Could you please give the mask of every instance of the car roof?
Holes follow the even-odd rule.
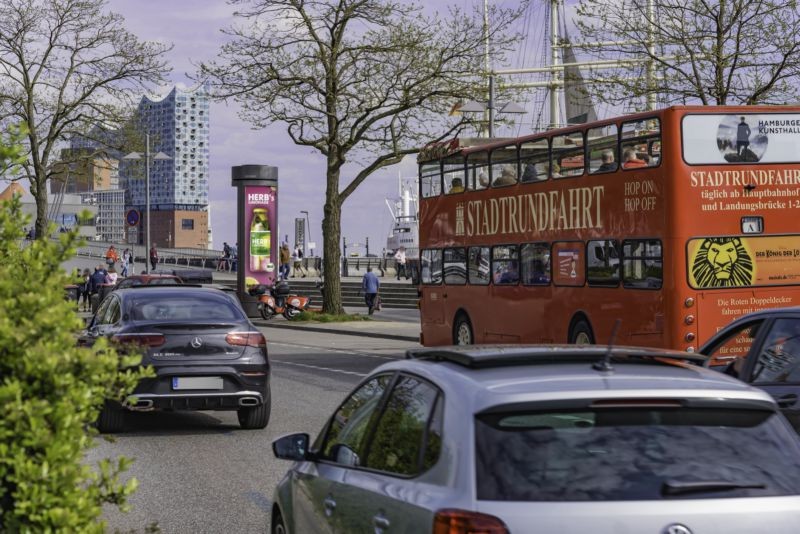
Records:
[[[734,322],[767,316],[796,315],[800,313],[800,306],[793,306],[791,307],[768,308],[755,311],[737,318]]]
[[[498,405],[576,399],[646,398],[673,399],[723,399],[751,401],[775,408],[774,402],[769,395],[729,376],[701,367],[704,357],[677,351],[632,347],[612,347],[608,361],[609,369],[602,366],[609,351],[607,347],[566,345],[490,346],[450,347],[409,351],[406,360],[384,364],[379,370],[403,370],[429,379],[448,392],[457,394],[458,402],[467,404],[472,412],[476,413]]]
[[[193,294],[202,295],[224,295],[230,298],[230,293],[216,288],[202,287],[200,285],[182,284],[171,284],[167,285],[145,285],[128,287],[120,289],[113,293],[124,299],[133,295],[145,294],[152,295],[158,295],[162,298],[168,298],[179,297]]]
[[[176,275],[170,274],[134,274],[127,277],[121,279],[138,279],[142,280],[165,279],[179,279],[180,277]]]

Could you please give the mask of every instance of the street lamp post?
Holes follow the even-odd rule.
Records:
[[[306,243],[311,243],[310,231],[309,212],[304,210],[299,211],[301,214],[305,214],[306,218]],[[311,249],[309,247],[308,249],[304,251],[307,255],[311,255],[310,254]]]
[[[145,169],[146,223],[146,239],[145,262],[145,272],[149,275],[150,269],[149,253],[151,246],[151,221],[150,198],[150,167],[151,163],[150,142],[150,135],[145,133],[145,139],[146,143],[145,150]],[[163,152],[159,152],[152,157],[152,160],[162,161],[173,159]],[[123,159],[130,160],[141,160],[141,154],[137,152],[132,152],[122,157]]]

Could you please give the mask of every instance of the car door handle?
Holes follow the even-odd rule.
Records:
[[[330,517],[335,510],[336,506],[336,501],[332,497],[328,497],[324,499],[323,503],[326,515],[326,516]]]
[[[776,398],[777,403],[780,408],[787,408],[792,406],[797,403],[798,397],[796,394],[788,394],[780,397]]]
[[[376,533],[379,533],[388,529],[390,525],[390,521],[382,513],[373,517],[373,523],[376,528]]]

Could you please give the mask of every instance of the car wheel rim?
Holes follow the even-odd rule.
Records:
[[[575,340],[575,344],[580,345],[586,345],[591,344],[591,340],[587,332],[580,332],[576,335]]]
[[[458,345],[469,345],[472,343],[470,327],[467,323],[462,322],[459,325],[457,332],[457,341]]]

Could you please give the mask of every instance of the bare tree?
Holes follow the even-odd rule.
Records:
[[[634,67],[598,74],[609,83],[594,86],[593,95],[606,102],[619,104],[633,97],[656,95],[665,103],[700,103],[704,105],[747,104],[780,104],[796,100],[798,92],[796,77],[800,69],[800,43],[794,34],[799,19],[797,2],[792,0],[626,0],[581,0],[576,21],[584,42],[603,42],[604,46],[583,48],[605,59],[625,59],[637,62]],[[647,82],[646,63],[643,59],[652,61],[654,75]]]
[[[424,144],[453,134],[459,123],[447,123],[446,115],[456,98],[475,98],[480,90],[479,73],[484,72],[485,34],[491,38],[493,50],[499,57],[516,37],[510,32],[500,35],[519,14],[519,10],[492,10],[490,26],[485,33],[481,14],[451,9],[447,17],[427,14],[419,5],[389,0],[231,0],[244,10],[237,13],[245,24],[225,31],[233,39],[222,48],[219,61],[201,65],[200,76],[212,82],[217,97],[242,103],[242,116],[258,128],[274,122],[286,123],[288,134],[297,145],[312,147],[326,157],[326,197],[322,224],[325,279],[323,306],[325,312],[342,313],[339,267],[340,220],[342,205],[358,186],[376,170],[399,162],[405,155],[417,153]],[[364,165],[343,188],[340,181],[343,165],[349,161]]]
[[[56,171],[59,151],[72,136],[86,134],[95,124],[105,124],[113,127],[123,122],[136,94],[142,90],[145,84],[163,82],[167,68],[162,56],[169,46],[157,43],[140,41],[125,29],[123,17],[105,11],[105,0],[5,0],[0,15],[0,124],[22,124],[27,130],[25,141],[27,156],[18,179],[27,179],[37,206],[36,236],[46,236],[47,183]]]

